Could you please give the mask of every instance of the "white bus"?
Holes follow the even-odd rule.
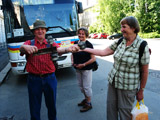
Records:
[[[8,51],[11,65],[13,73],[18,74],[23,74],[28,73],[24,71],[24,70],[26,62],[25,56],[20,56],[20,52],[19,49],[22,44],[27,40],[30,40],[34,38],[34,36],[32,32],[31,33],[31,29],[33,22],[37,19],[44,20],[46,23],[47,27],[49,27],[49,31],[47,32],[46,37],[47,39],[47,36],[52,36],[58,44],[62,47],[67,47],[73,44],[78,38],[76,35],[76,32],[79,26],[79,24],[78,13],[82,13],[83,12],[81,3],[74,0],[2,0],[2,5],[1,7],[3,11],[4,17],[5,31],[7,44],[8,46]],[[69,53],[58,57],[60,58],[57,60],[58,68],[62,68],[71,67],[71,54]]]

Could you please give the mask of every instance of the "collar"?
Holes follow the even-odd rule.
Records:
[[[136,47],[140,40],[139,34],[138,36],[137,34],[136,38],[132,44],[134,48],[135,47]]]
[[[137,34],[136,38],[131,45],[131,46],[136,47],[138,43],[140,40],[139,34],[138,36]],[[124,44],[126,44],[126,40],[127,39],[123,38],[124,40]],[[122,40],[122,42],[123,42],[123,41]]]
[[[43,44],[48,44],[46,39],[44,39],[42,43]],[[35,39],[35,43],[40,44],[39,39],[38,41],[36,37]]]

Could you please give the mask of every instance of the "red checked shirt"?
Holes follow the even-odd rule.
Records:
[[[55,72],[55,67],[52,60],[51,61],[51,56],[50,54],[46,54],[33,56],[33,54],[31,54],[27,56],[27,61],[26,68],[27,72],[34,74],[45,74]],[[42,44],[40,44],[40,43],[36,38],[35,40],[35,46],[39,49],[46,48],[48,43],[47,43],[46,39],[44,40]],[[31,41],[29,40],[25,42],[24,45],[31,45]],[[54,43],[53,42],[53,46],[56,46],[57,48],[59,47],[58,44]]]

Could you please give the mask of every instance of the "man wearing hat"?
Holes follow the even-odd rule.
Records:
[[[27,87],[28,85],[29,102],[30,108],[31,120],[40,120],[40,112],[42,96],[42,93],[44,93],[45,100],[46,106],[48,110],[48,119],[51,120],[57,120],[56,115],[56,96],[57,82],[55,74],[55,67],[53,62],[51,59],[51,55],[49,54],[45,54],[41,55],[33,56],[33,52],[34,53],[38,51],[38,49],[46,48],[48,43],[47,42],[45,38],[45,35],[48,29],[46,26],[45,22],[40,20],[36,20],[33,25],[33,27],[32,31],[35,36],[34,41],[35,41],[34,45],[31,45],[31,40],[26,41],[20,48],[21,55],[27,54],[27,60],[26,69],[28,73],[29,73],[27,78],[28,82]],[[61,48],[55,43],[52,44],[52,45],[57,47],[57,51],[60,55],[61,54],[69,52],[74,52],[78,50],[78,48],[77,46],[73,46],[66,48]]]

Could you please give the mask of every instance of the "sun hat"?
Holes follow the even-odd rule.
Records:
[[[41,20],[37,19],[33,24],[33,29],[31,29],[32,33],[35,29],[40,28],[46,28],[47,32],[48,31],[48,27],[47,27],[45,22]]]

